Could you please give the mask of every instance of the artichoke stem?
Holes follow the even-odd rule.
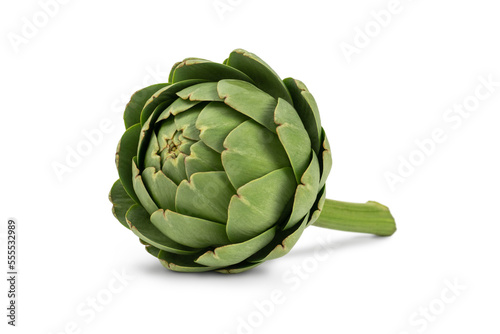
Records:
[[[356,203],[344,202],[326,199],[325,203],[319,218],[312,225],[325,228],[351,232],[369,233],[381,236],[391,236],[396,230],[395,221],[388,208],[380,203],[372,201],[365,203]]]

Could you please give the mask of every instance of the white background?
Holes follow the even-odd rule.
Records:
[[[1,252],[5,254],[6,219],[16,217],[20,232],[18,328],[5,325],[6,281],[1,284],[2,325],[10,333],[308,333],[498,333],[500,305],[499,239],[499,125],[500,89],[498,85],[464,120],[446,121],[447,110],[466,101],[473,103],[476,88],[481,85],[480,76],[500,82],[499,6],[492,0],[456,1],[400,0],[399,11],[381,28],[370,13],[390,8],[389,1],[307,1],[221,0],[231,8],[221,15],[211,1],[62,1],[46,21],[38,0],[1,2],[1,105],[0,138],[2,157]],[[244,48],[259,55],[283,77],[292,76],[305,82],[319,104],[322,121],[332,147],[334,165],[327,183],[328,198],[358,202],[375,200],[389,206],[398,223],[398,233],[387,239],[310,227],[289,255],[238,275],[172,273],[146,252],[135,236],[115,221],[106,195],[117,176],[113,160],[116,145],[123,132],[122,110],[132,92],[145,85],[165,80],[172,64],[186,57],[199,57],[222,62],[234,48]],[[447,137],[393,188],[386,182],[387,173],[398,173],[399,159],[422,158],[415,141],[428,139],[437,127]],[[69,152],[87,140],[83,132],[98,131],[103,121],[111,127],[72,170],[58,178],[53,165],[64,164]],[[94,297],[106,303],[98,313],[86,304]],[[357,44],[357,53],[347,58],[340,47]],[[114,274],[124,272],[130,277],[123,286],[113,280]],[[369,27],[372,37],[360,44],[359,30]],[[23,27],[34,21],[40,27],[23,37]],[[270,305],[270,297],[282,293],[281,302]],[[447,290],[450,284],[461,285],[456,293]],[[24,39],[17,47],[10,41],[15,37]],[[114,283],[114,294],[107,288]]]

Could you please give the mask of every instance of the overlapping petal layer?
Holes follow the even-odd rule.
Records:
[[[195,272],[215,270],[228,273],[240,272],[254,267],[267,260],[283,256],[293,247],[304,229],[318,217],[324,202],[324,185],[331,166],[329,146],[321,124],[316,102],[303,83],[293,79],[281,80],[269,66],[255,55],[240,49],[232,52],[223,64],[215,63],[202,59],[190,58],[174,65],[167,84],[159,84],[142,89],[133,95],[124,115],[126,130],[117,148],[116,163],[120,179],[114,184],[110,196],[117,219],[135,233],[146,246],[148,252],[158,258],[170,270]]]

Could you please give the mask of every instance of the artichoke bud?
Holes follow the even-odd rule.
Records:
[[[263,61],[254,54],[238,49],[222,64],[196,58],[188,58],[174,65],[168,83],[149,86],[135,93],[126,108],[124,115],[126,130],[117,148],[117,167],[120,179],[113,186],[110,196],[116,218],[139,237],[149,253],[158,258],[164,266],[172,270],[194,272],[214,270],[229,273],[245,271],[271,259],[285,255],[295,244],[305,228],[319,220],[319,226],[346,230],[346,218],[322,213],[325,202],[325,183],[331,167],[331,153],[314,98],[303,83],[291,78],[283,80]],[[382,213],[382,219],[374,220],[377,228],[387,228],[379,232],[366,214],[366,207],[360,207],[360,223],[353,223],[351,230],[388,235],[394,223],[387,209],[376,203],[373,215]],[[332,201],[336,215],[348,212],[352,204]]]

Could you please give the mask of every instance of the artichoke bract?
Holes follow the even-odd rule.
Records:
[[[198,58],[188,58],[174,65],[167,82],[146,87],[133,95],[124,112],[125,131],[118,146],[116,160],[119,177],[111,189],[110,196],[115,217],[140,238],[149,253],[158,258],[170,270],[188,272],[217,271],[227,273],[243,272],[268,260],[283,256],[295,245],[305,228],[310,225],[348,231],[371,233],[386,236],[395,232],[395,224],[388,208],[375,202],[360,204],[325,200],[325,183],[332,164],[330,148],[320,121],[319,111],[314,98],[303,83],[291,78],[282,80],[267,64],[254,54],[237,49],[221,64]]]

